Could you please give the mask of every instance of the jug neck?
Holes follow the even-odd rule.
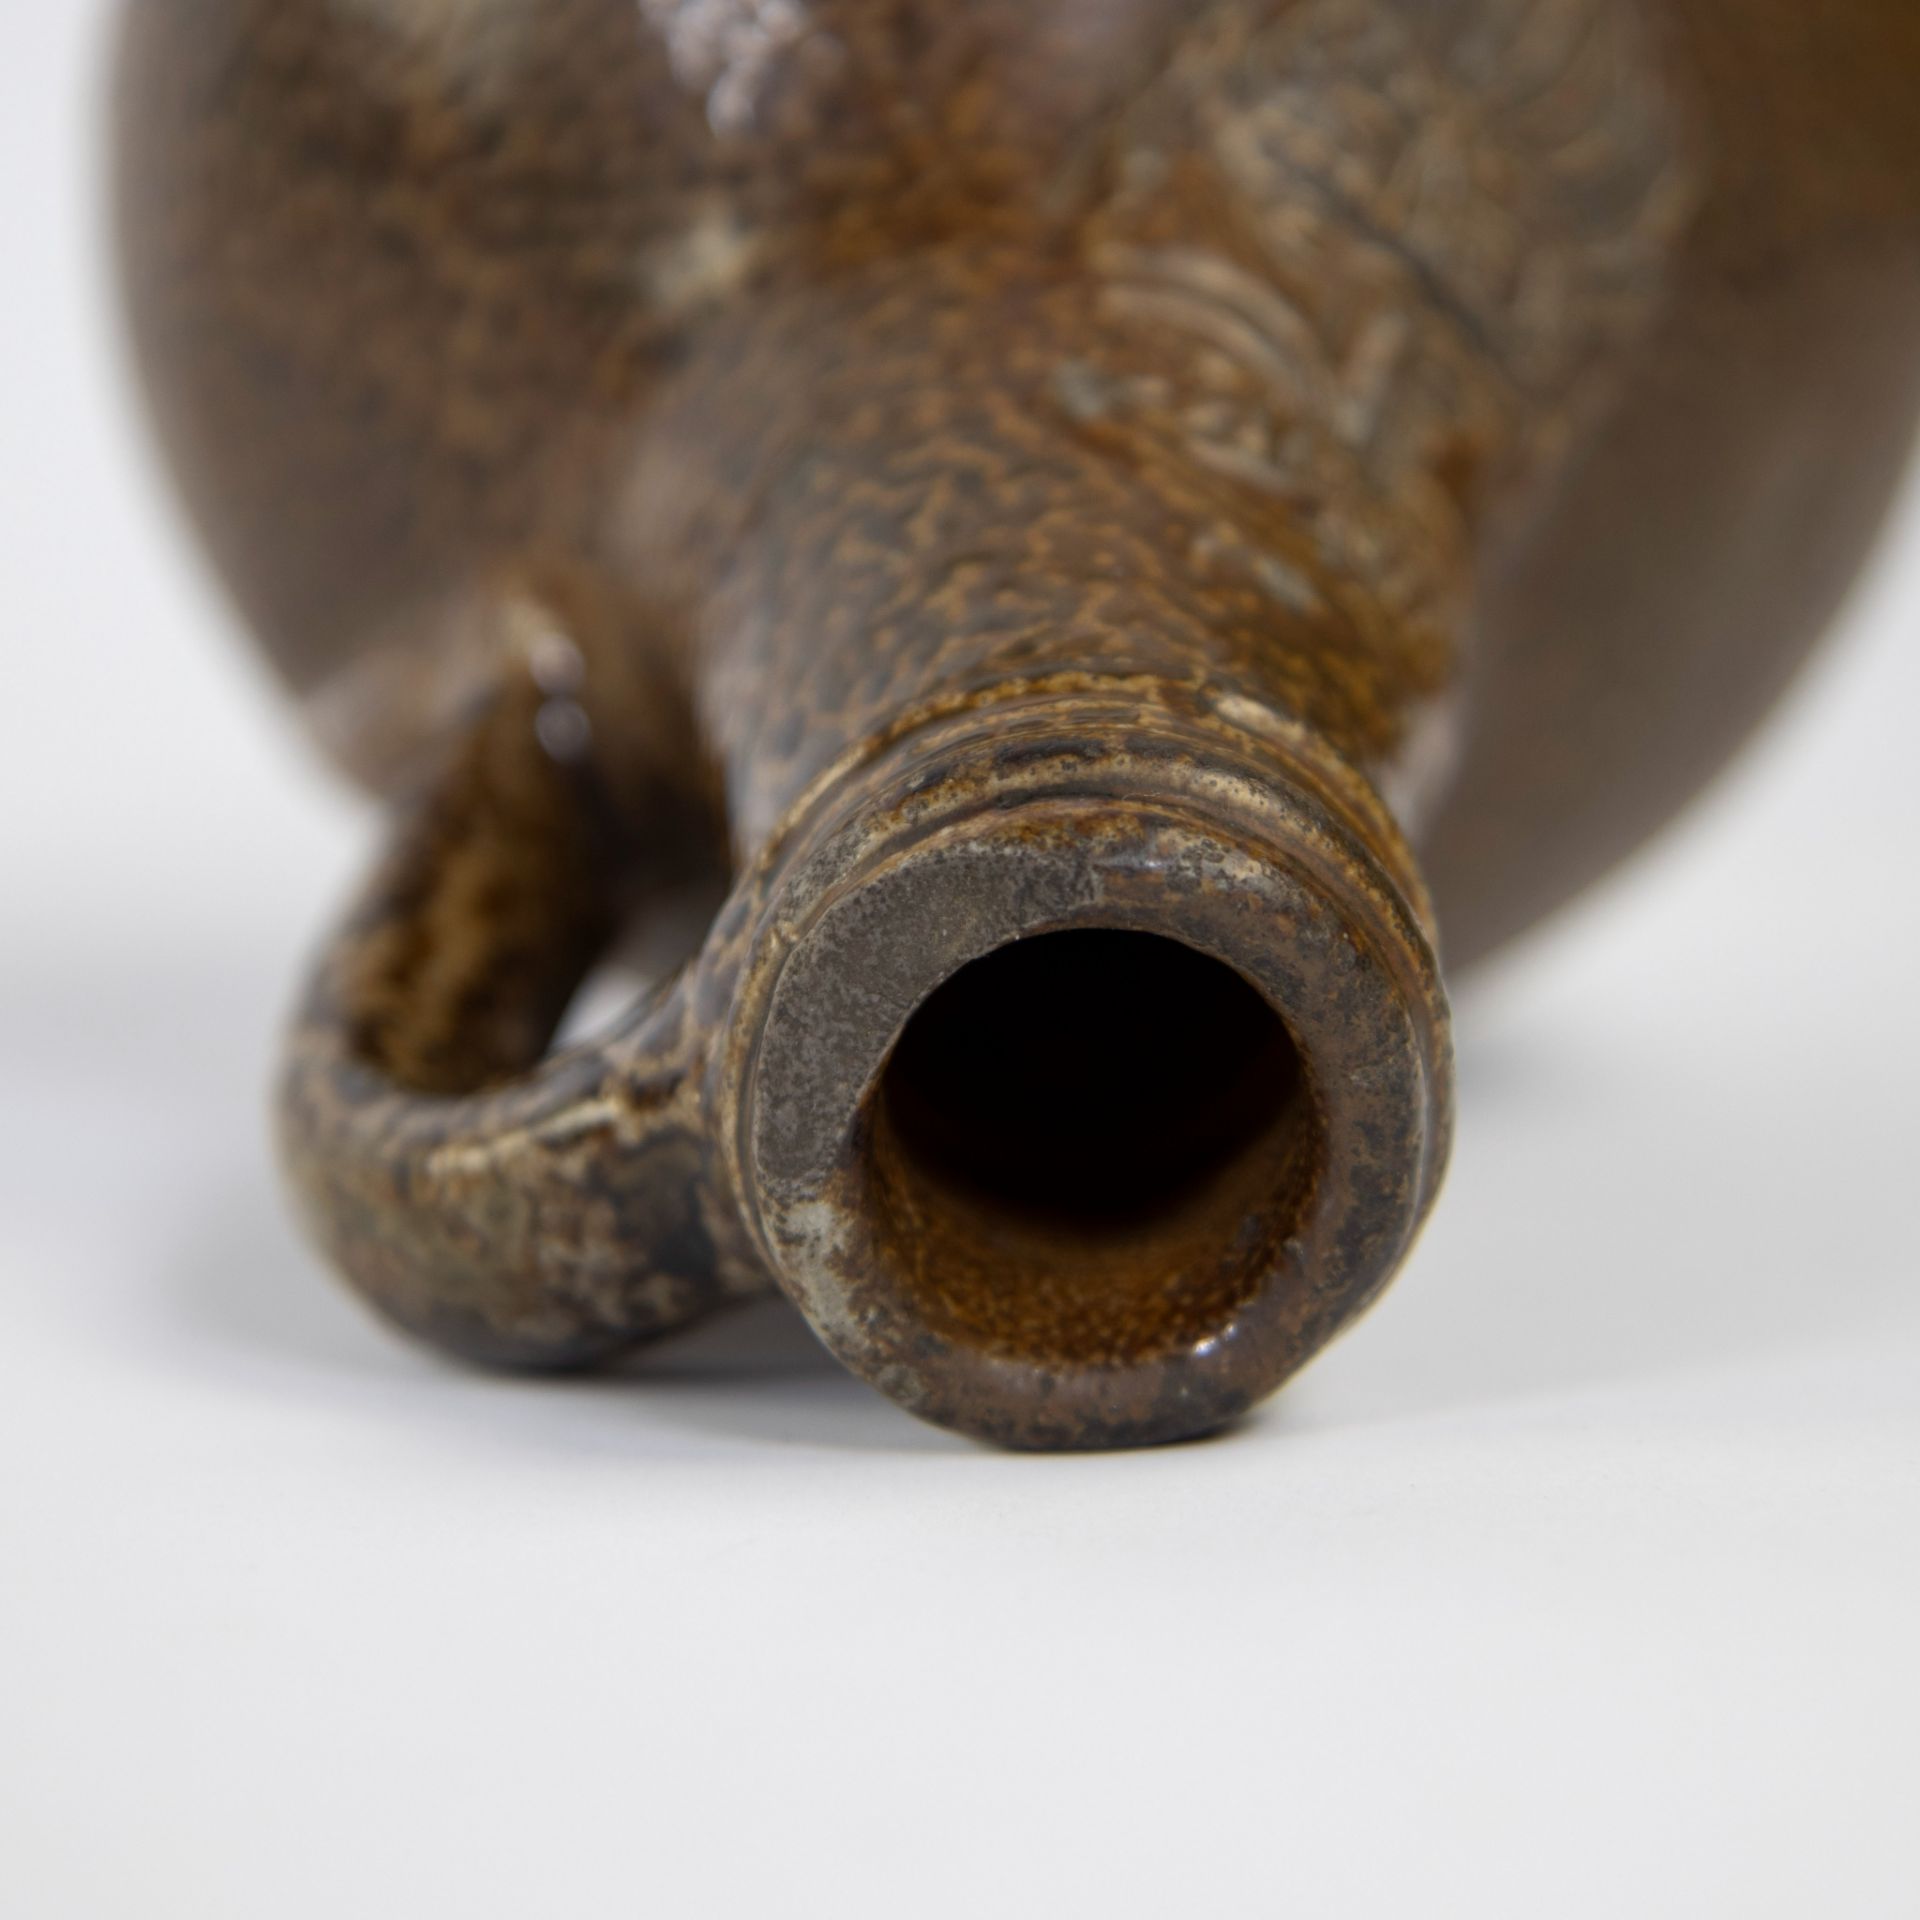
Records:
[[[1308,732],[1248,731],[1200,710],[1112,687],[1000,697],[929,723],[822,790],[744,933],[748,961],[710,1069],[719,1148],[761,1258],[842,1361],[919,1414],[1003,1444],[1053,1448],[1154,1444],[1211,1430],[1266,1396],[1366,1306],[1397,1267],[1435,1196],[1451,1133],[1451,1064],[1444,996],[1406,847],[1368,787]]]

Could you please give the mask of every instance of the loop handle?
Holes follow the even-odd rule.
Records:
[[[285,1165],[322,1251],[382,1315],[439,1347],[483,1363],[539,1369],[579,1368],[689,1323],[754,1286],[716,1247],[725,1237],[699,1090],[700,1046],[678,978],[650,995],[606,1038],[559,1052],[547,1051],[568,1003],[635,907],[644,912],[664,883],[665,864],[622,833],[585,754],[560,754],[541,741],[542,693],[522,675],[493,697],[421,800],[405,812],[371,886],[325,950],[291,1033],[278,1108]]]

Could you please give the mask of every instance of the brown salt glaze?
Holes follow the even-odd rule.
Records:
[[[1207,1432],[1271,1392],[1387,1284],[1431,1204],[1448,1148],[1451,1058],[1436,941],[1461,965],[1554,906],[1633,846],[1724,759],[1784,683],[1854,573],[1902,465],[1920,396],[1920,26],[1913,0],[242,0],[238,0],[134,0],[120,61],[120,214],[138,346],[178,479],[245,614],[329,749],[395,805],[390,853],[322,963],[293,1033],[282,1115],[289,1168],[321,1244],[385,1314],[457,1353],[533,1368],[593,1363],[777,1282],[843,1361],[920,1415],[1017,1446],[1118,1446]],[[569,997],[616,941],[702,880],[727,892],[699,951],[604,1038],[551,1052]]]

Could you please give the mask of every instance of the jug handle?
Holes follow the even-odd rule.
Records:
[[[644,849],[621,831],[586,757],[558,754],[539,737],[543,695],[521,676],[492,695],[420,798],[400,812],[374,878],[325,948],[292,1025],[280,1088],[279,1123],[284,1162],[317,1244],[379,1313],[436,1346],[480,1363],[545,1370],[582,1367],[695,1320],[745,1287],[714,1249],[720,1232],[686,973],[664,982],[601,1040],[548,1051],[569,1000],[634,912],[645,913],[662,884]]]

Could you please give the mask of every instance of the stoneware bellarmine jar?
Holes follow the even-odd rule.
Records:
[[[129,0],[117,65],[118,227],[138,355],[171,468],[237,605],[327,753],[388,803],[386,850],[323,954],[292,1026],[279,1109],[286,1162],[306,1220],[340,1272],[401,1327],[479,1363],[588,1367],[774,1287],[848,1366],[919,1415],[1004,1444],[1055,1449],[1168,1441],[1221,1427],[1281,1384],[1386,1287],[1433,1204],[1450,1142],[1450,1051],[1444,982],[1631,850],[1727,757],[1790,677],[1856,570],[1902,468],[1920,396],[1920,5],[1872,0]],[[553,1034],[584,979],[704,887],[716,903],[677,965],[605,1032],[561,1047]]]

